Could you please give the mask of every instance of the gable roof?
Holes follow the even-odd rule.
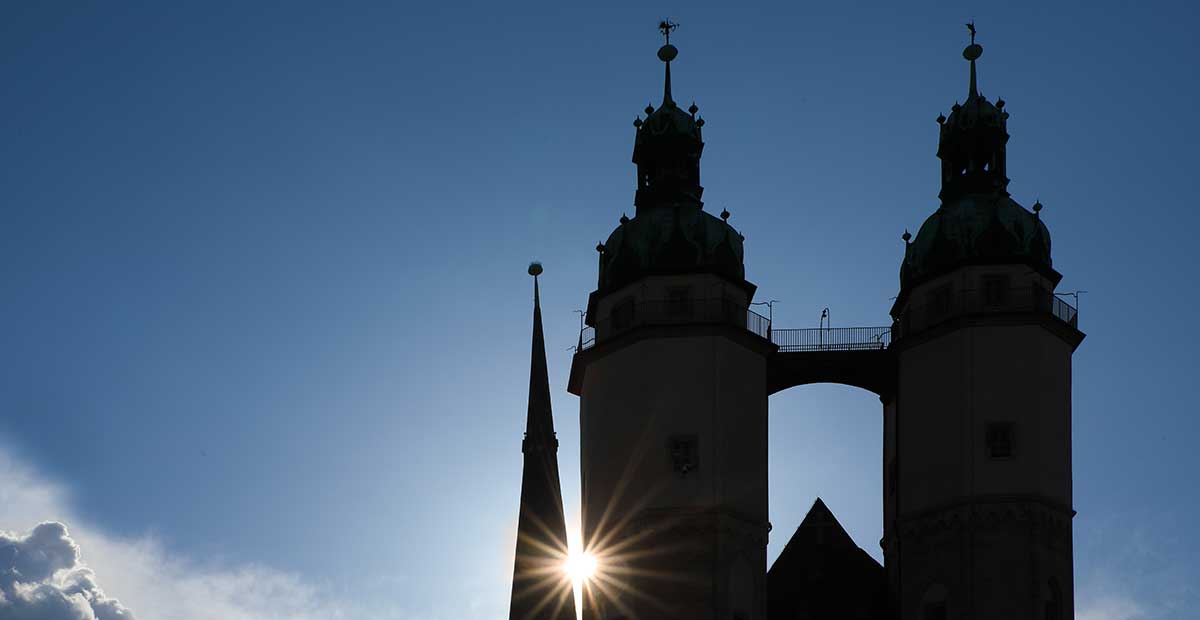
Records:
[[[840,620],[874,620],[882,617],[886,608],[886,575],[883,567],[856,544],[819,497],[768,572],[768,617],[776,620],[836,618]]]

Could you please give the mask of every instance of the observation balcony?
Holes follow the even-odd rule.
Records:
[[[925,295],[920,304],[909,303],[903,307],[893,326],[896,339],[916,334],[952,320],[966,318],[982,318],[1002,314],[1023,314],[1035,318],[1050,317],[1054,326],[1067,327],[1078,334],[1078,312],[1076,308],[1055,294],[1035,284],[1022,287],[988,287],[955,291],[949,286],[940,287]]]
[[[770,320],[726,298],[704,299],[684,299],[632,301],[615,306],[608,316],[596,322],[594,326],[583,326],[575,353],[590,349],[598,343],[620,336],[637,328],[649,326],[694,325],[727,325],[743,329],[763,339],[770,340]]]

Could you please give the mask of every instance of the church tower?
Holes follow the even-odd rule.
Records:
[[[976,65],[983,52],[971,24],[971,44],[962,52],[970,67],[968,96],[945,117],[939,116],[940,205],[912,238],[906,231],[900,293],[891,311],[897,370],[896,398],[885,406],[885,554],[889,580],[903,620],[1010,618],[1061,620],[1073,618],[1071,426],[1071,373],[1073,352],[1085,336],[1077,328],[1075,310],[1052,292],[1062,277],[1052,266],[1050,236],[1038,202],[1029,211],[1010,197],[1006,173],[1007,113],[1003,99],[992,103],[978,91]]]
[[[597,558],[597,570],[585,587],[583,617],[588,620],[639,619],[760,620],[765,617],[765,575],[767,532],[767,356],[775,349],[765,337],[767,321],[746,310],[756,287],[745,279],[742,237],[728,222],[728,211],[716,218],[702,208],[700,177],[703,121],[695,104],[681,110],[672,97],[671,64],[679,52],[669,41],[672,23],[660,24],[668,41],[657,54],[666,67],[662,103],[634,121],[635,217],[621,216],[619,225],[599,247],[599,283],[589,298],[585,320],[594,339],[582,343],[573,361],[569,390],[580,397],[582,528],[585,549]]]
[[[558,440],[554,431],[537,276],[542,272],[541,264],[533,263],[528,270],[534,278],[533,326],[527,424],[522,450],[524,457],[517,539],[509,620],[577,620],[572,584],[565,570],[568,553],[568,544],[557,459]]]

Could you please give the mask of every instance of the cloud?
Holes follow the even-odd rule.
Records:
[[[1081,605],[1076,614],[1078,620],[1143,620],[1147,618],[1142,606],[1136,600],[1123,596],[1101,596],[1096,598],[1080,601]]]
[[[0,533],[0,620],[134,620],[133,614],[116,600],[108,597],[97,584],[93,572],[79,564],[79,548],[69,535],[65,526],[57,521],[38,524],[29,534],[23,536]]]
[[[223,566],[205,563],[171,552],[152,535],[129,539],[109,535],[72,512],[65,490],[40,476],[0,446],[0,620],[134,620],[143,616],[160,620],[368,620],[374,615],[336,598],[328,589],[290,573],[258,565]],[[392,611],[388,618],[405,618],[404,613]]]

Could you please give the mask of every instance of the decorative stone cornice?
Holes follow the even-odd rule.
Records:
[[[749,547],[766,547],[771,526],[767,521],[758,519],[731,509],[718,507],[705,509],[679,508],[653,509],[641,511],[631,519],[628,528],[631,535],[667,536],[688,539],[719,534],[727,538],[738,541]]]
[[[952,536],[972,530],[986,530],[991,531],[1008,529],[1028,531],[1031,527],[1055,545],[1071,545],[1071,521],[1074,511],[1050,499],[1031,495],[1017,496],[996,496],[962,501],[901,518],[899,524],[900,537],[905,544],[914,544],[948,535]]]

